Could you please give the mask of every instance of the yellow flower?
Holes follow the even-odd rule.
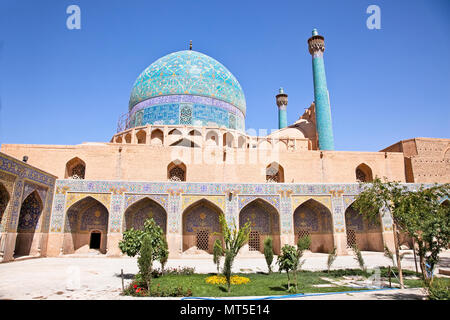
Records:
[[[218,284],[225,285],[226,283],[226,279],[224,276],[220,276],[214,275],[216,276],[212,276],[208,277],[205,279],[206,283],[211,284],[217,285]],[[244,284],[245,284],[251,281],[250,280],[249,278],[235,275],[233,275],[230,280],[231,284],[237,285]]]

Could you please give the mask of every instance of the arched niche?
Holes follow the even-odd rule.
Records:
[[[359,165],[358,166],[355,170],[356,181],[359,182],[371,182],[373,181],[373,177],[371,168],[367,165],[364,163],[363,163]]]
[[[311,242],[310,250],[313,252],[329,253],[334,247],[332,215],[329,209],[319,202],[313,199],[309,199],[301,204],[295,209],[293,217],[294,223],[295,242],[297,243],[299,237],[310,236]]]
[[[123,221],[123,230],[128,230],[132,228],[136,230],[143,230],[145,219],[153,218],[156,224],[161,227],[161,228],[166,235],[167,231],[167,214],[164,208],[159,204],[155,201],[149,198],[143,198],[128,207],[125,211]]]
[[[17,234],[15,246],[15,256],[23,256],[34,255],[39,252],[40,240],[40,226],[42,223],[42,219],[43,203],[37,191],[33,191],[30,195],[28,195],[21,205],[17,228]]]
[[[5,215],[6,211],[10,198],[10,196],[4,185],[0,182],[0,225],[2,222],[2,220]]]
[[[146,144],[146,134],[145,130],[139,130],[136,134],[136,139],[138,144]]]
[[[277,209],[267,202],[261,199],[255,199],[242,208],[239,214],[239,228],[242,228],[249,221],[251,230],[249,237],[248,246],[248,251],[258,251],[263,253],[264,247],[263,243],[266,238],[270,236],[273,241],[273,247],[274,253],[278,255],[280,252],[280,218]]]
[[[213,245],[216,239],[220,239],[223,240],[222,235],[222,229],[220,224],[219,217],[223,213],[220,208],[211,202],[205,199],[203,199],[194,203],[185,209],[182,216],[183,234],[183,252],[191,252],[193,253],[206,252],[211,254],[213,249]]]
[[[164,143],[164,136],[163,131],[159,129],[156,129],[152,131],[151,136],[151,145],[158,146],[162,146]]]
[[[66,180],[67,178],[74,179],[85,179],[86,167],[86,163],[81,159],[77,157],[70,159],[66,164],[65,175]]]
[[[186,179],[187,169],[185,164],[179,160],[175,160],[170,163],[167,167],[167,177],[169,181],[186,181]]]
[[[361,251],[376,251],[383,252],[384,248],[382,234],[381,216],[375,221],[368,220],[351,205],[345,210],[345,218],[347,238],[347,247],[351,248],[355,243]]]
[[[277,162],[273,162],[267,166],[266,169],[266,182],[283,183],[284,181],[284,170],[282,166],[278,163]]]
[[[106,254],[109,214],[107,209],[101,202],[89,196],[71,205],[66,212],[64,232],[63,254],[80,253],[88,253],[94,250],[98,250],[101,254]],[[91,247],[93,237],[98,237],[96,234],[100,233],[100,243],[98,248]]]

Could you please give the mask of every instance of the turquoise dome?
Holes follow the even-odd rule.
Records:
[[[135,106],[143,101],[156,97],[175,95],[185,95],[205,97],[223,101],[234,106],[241,111],[244,116],[246,112],[246,104],[244,94],[242,88],[237,80],[226,67],[214,59],[202,53],[190,50],[186,50],[169,54],[159,59],[153,63],[141,73],[135,82],[132,91],[129,103],[130,112]]]

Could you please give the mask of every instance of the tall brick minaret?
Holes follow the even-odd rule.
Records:
[[[324,37],[318,34],[317,28],[312,30],[312,37],[308,39],[308,45],[309,51],[312,56],[313,75],[314,87],[315,110],[316,118],[316,126],[318,135],[319,149],[322,150],[334,150],[334,142],[332,126],[331,112],[326,80],[323,53],[325,49],[324,41]]]

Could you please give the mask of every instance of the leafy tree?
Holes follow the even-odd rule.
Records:
[[[278,256],[277,263],[279,266],[279,271],[286,271],[288,280],[288,290],[289,292],[291,288],[290,283],[290,277],[289,272],[293,270],[296,270],[298,262],[298,254],[296,248],[293,246],[287,244],[283,246],[281,250],[281,254]],[[297,290],[297,285],[296,288]]]
[[[327,268],[329,274],[331,267],[337,257],[337,248],[334,246],[330,253],[329,253],[327,261]]]
[[[213,250],[213,261],[215,265],[216,263],[217,269],[217,274],[221,273],[220,272],[220,263],[221,257],[224,255],[222,242],[220,239],[216,239],[214,243]]]
[[[272,269],[273,255],[274,257],[273,250],[273,241],[271,237],[269,235],[264,241],[264,254],[265,258],[268,268],[268,273],[270,274],[272,273]]]
[[[287,274],[288,280],[288,291],[291,291],[289,271],[291,271],[293,275],[295,284],[295,291],[299,290],[298,289],[298,284],[297,273],[301,266],[303,265],[304,261],[300,261],[303,255],[305,250],[309,248],[311,244],[311,240],[309,236],[305,236],[298,239],[297,244],[297,249],[293,246],[287,244],[283,246],[281,254],[278,257],[277,263],[278,263],[280,271],[285,270]]]
[[[382,182],[380,178],[376,177],[372,183],[361,183],[360,187],[363,191],[359,193],[353,205],[356,209],[370,221],[375,223],[379,223],[379,218],[380,214],[383,216],[389,213],[393,220],[393,227],[395,251],[400,284],[401,288],[404,288],[403,277],[398,241],[397,240],[399,228],[400,228],[398,211],[403,193],[406,191],[406,187],[402,186],[396,182]]]
[[[431,285],[433,278],[431,274],[435,266],[439,260],[439,253],[444,249],[448,247],[450,239],[450,206],[441,204],[441,199],[450,196],[450,184],[444,184],[427,187],[422,186],[417,190],[408,190],[402,196],[399,207],[397,211],[397,219],[403,231],[413,238],[418,247],[417,252],[419,259],[423,279],[427,285]]]
[[[143,230],[134,230],[133,228],[124,232],[123,240],[119,242],[119,247],[122,252],[132,257],[139,254],[138,263],[140,273],[147,285],[149,290],[152,288],[150,287],[154,261],[160,261],[163,270],[168,258],[168,250],[166,241],[162,230],[155,222],[152,218],[145,220]]]
[[[149,218],[144,222],[144,226],[143,230],[136,230],[132,228],[124,232],[123,236],[123,240],[119,242],[119,247],[121,251],[129,256],[133,257],[140,252],[144,237],[147,235],[150,237],[151,244],[153,249],[152,256],[153,254],[153,261],[158,260],[166,254],[167,246],[165,242],[164,235],[162,230],[155,222],[153,218]]]
[[[223,273],[226,279],[227,285],[227,291],[230,292],[231,288],[231,272],[233,263],[235,258],[239,251],[242,247],[248,240],[249,235],[250,231],[250,222],[245,223],[243,227],[238,230],[235,221],[229,226],[223,214],[220,214],[219,218],[221,225],[224,239],[225,247],[224,252],[225,258],[224,262]]]

